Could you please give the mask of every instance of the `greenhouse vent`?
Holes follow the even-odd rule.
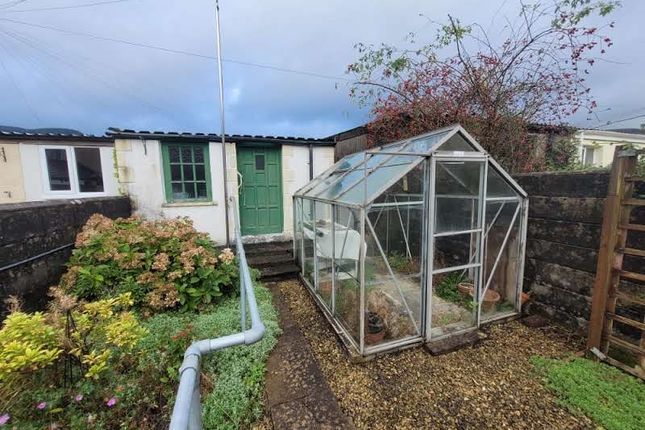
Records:
[[[354,354],[366,356],[474,332],[482,324],[516,315],[520,312],[528,203],[527,194],[460,125],[456,125],[347,156],[294,194],[294,254],[301,269],[301,277],[333,326]]]

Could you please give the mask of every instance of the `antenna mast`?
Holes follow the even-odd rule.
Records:
[[[227,163],[225,139],[225,119],[224,96],[224,86],[222,65],[221,46],[220,21],[219,4],[219,0],[216,0],[216,24],[217,46],[217,58],[219,81],[220,115],[220,130],[222,159],[224,188],[224,201],[226,237],[226,245],[230,246],[229,216],[228,199]]]

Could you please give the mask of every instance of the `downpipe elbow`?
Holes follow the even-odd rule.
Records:
[[[253,326],[248,330],[244,331],[244,343],[247,345],[253,344],[261,340],[266,332],[266,328],[262,322],[258,322],[257,324]]]

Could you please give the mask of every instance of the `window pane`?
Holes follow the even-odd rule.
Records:
[[[189,199],[193,199],[196,198],[195,185],[196,184],[192,182],[188,182],[186,183],[185,184],[185,198]]]
[[[181,183],[173,183],[172,186],[172,190],[173,198],[176,199],[180,199],[184,198],[183,188]]]
[[[183,180],[186,181],[190,181],[194,180],[193,173],[193,166],[190,164],[184,164],[183,167]]]
[[[71,186],[67,160],[66,149],[45,149],[48,176],[49,178],[50,190],[55,191],[71,190]]]
[[[194,179],[202,181],[205,180],[205,166],[203,165],[196,165],[195,168],[196,178]]]
[[[491,164],[488,168],[487,189],[487,198],[498,197],[514,197],[518,196],[514,189],[508,184],[494,168]]]
[[[179,165],[172,165],[170,166],[171,174],[171,181],[181,181],[181,166]]]
[[[192,148],[190,147],[182,147],[181,150],[181,159],[182,163],[191,163],[193,162],[192,157]]]
[[[202,147],[195,147],[194,149],[194,153],[195,163],[203,163],[204,161],[204,151]]]
[[[458,133],[453,136],[447,141],[438,148],[439,151],[454,151],[469,152],[476,150],[462,137],[460,133]]]
[[[206,183],[202,182],[198,182],[200,183],[197,183],[197,197],[200,198],[206,198],[207,196],[207,194]]]
[[[175,146],[171,146],[168,150],[169,154],[169,159],[171,163],[176,163],[180,162],[179,148]]]
[[[256,170],[265,170],[265,158],[264,154],[256,154],[255,157],[255,166]]]
[[[101,165],[100,152],[99,148],[75,148],[75,154],[79,187],[79,192],[103,192],[104,190]]]

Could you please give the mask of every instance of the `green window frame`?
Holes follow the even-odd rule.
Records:
[[[212,201],[212,191],[208,144],[200,143],[180,143],[162,142],[163,171],[166,200],[168,203],[198,201]]]

